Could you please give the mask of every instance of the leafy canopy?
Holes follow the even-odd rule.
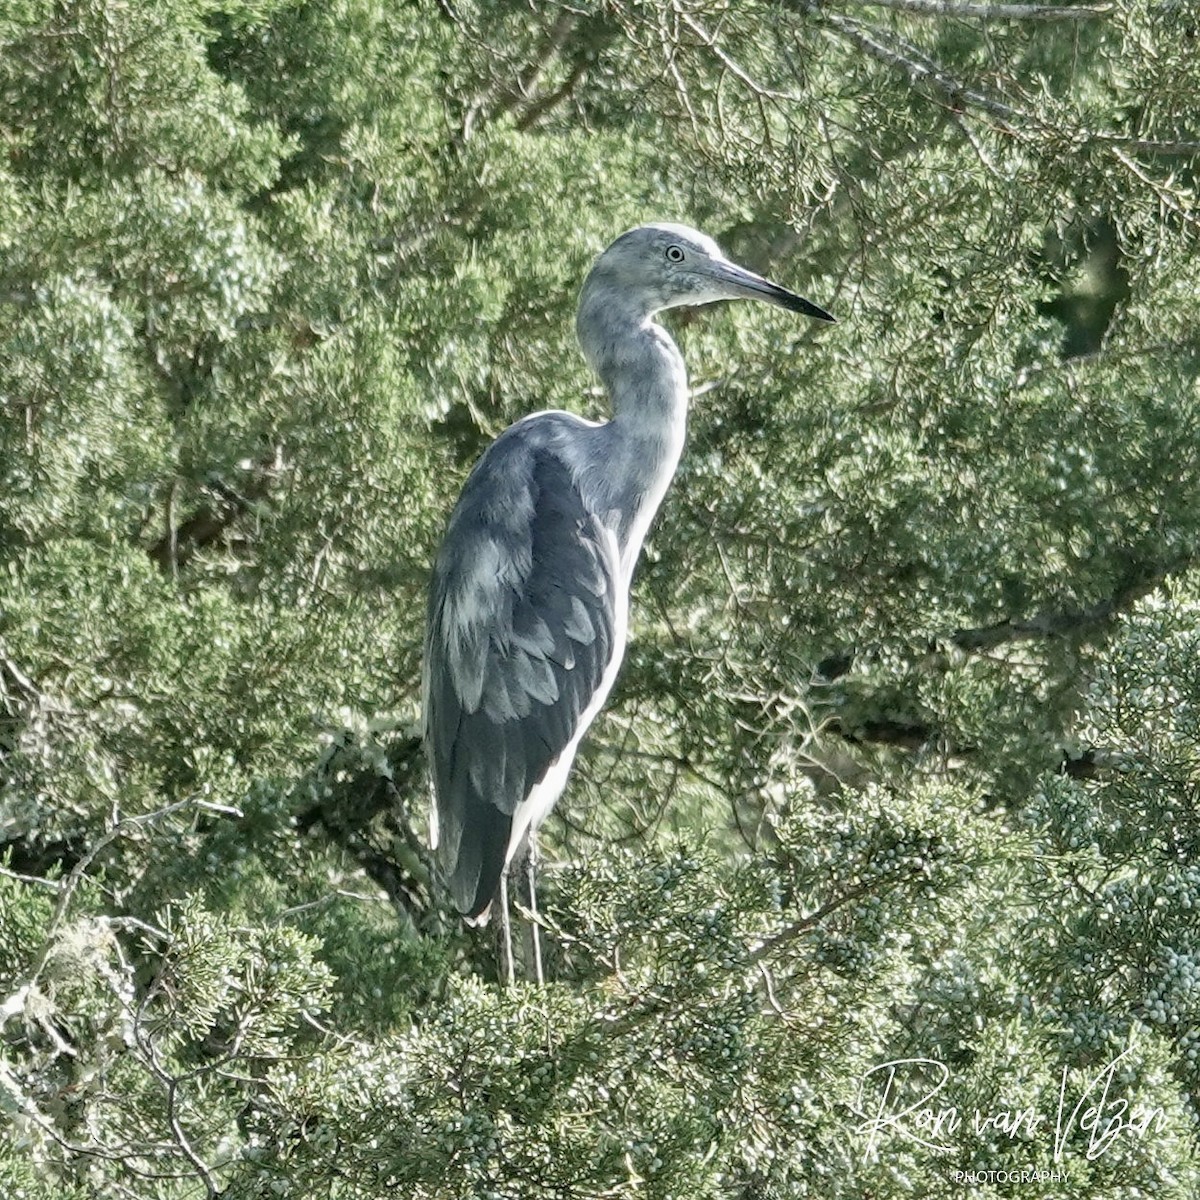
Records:
[[[943,4],[928,0],[556,4],[271,0],[12,0],[0,15],[0,1065],[0,1193],[15,1197],[841,1197],[959,1196],[953,1172],[1056,1171],[1072,1195],[1190,1197],[1196,1192],[1200,961],[1196,714],[1200,710],[1197,263],[1195,15],[1187,4]],[[672,315],[696,390],[687,454],[638,572],[627,666],[544,836],[550,985],[498,990],[494,946],[449,915],[424,846],[424,786],[414,739],[427,566],[469,464],[507,422],[543,406],[602,416],[605,402],[572,343],[573,296],[592,257],[624,227],[664,217],[703,227],[738,257],[839,314],[830,330],[747,304]],[[936,1103],[964,1119],[927,1137],[869,1119],[888,1103],[882,1064],[914,1058],[945,1069]],[[893,1094],[915,1102],[929,1079],[902,1073]]]

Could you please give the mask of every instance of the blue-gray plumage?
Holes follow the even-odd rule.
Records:
[[[607,388],[613,419],[598,424],[561,411],[528,416],[502,433],[475,466],[456,505],[433,570],[423,682],[425,734],[435,793],[431,830],[458,909],[471,918],[485,918],[508,867],[559,798],[579,742],[608,695],[624,652],[631,575],[648,527],[676,469],[683,445],[688,394],[685,366],[673,340],[651,317],[662,309],[738,297],[764,300],[826,321],[834,320],[824,309],[729,262],[711,239],[682,225],[643,225],[619,237],[597,260],[582,288],[576,329],[585,357]]]

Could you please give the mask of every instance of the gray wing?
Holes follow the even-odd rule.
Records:
[[[459,910],[472,917],[481,914],[494,898],[503,871],[515,810],[571,741],[581,715],[595,695],[615,651],[618,567],[614,539],[586,506],[567,464],[524,423],[502,434],[475,467],[456,506],[435,565],[431,584],[425,669],[425,730],[435,795],[439,852]]]

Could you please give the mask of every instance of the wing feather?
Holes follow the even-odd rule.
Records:
[[[440,855],[459,909],[476,916],[490,905],[504,868],[514,812],[574,738],[580,719],[598,691],[615,650],[618,572],[613,540],[598,514],[589,511],[569,466],[527,421],[502,435],[476,464],[456,507],[435,565],[431,589],[425,677],[426,738],[433,779]]]

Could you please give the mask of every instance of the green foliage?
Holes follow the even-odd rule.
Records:
[[[916,1],[397,5],[386,0],[14,0],[0,14],[0,965],[0,1194],[16,1198],[517,1197],[947,1197],[1013,1189],[996,1172],[1060,1173],[1043,1194],[1190,1199],[1200,1178],[1200,827],[1198,823],[1200,406],[1195,15],[1185,3],[1137,3],[1025,14],[983,4],[952,18]],[[623,677],[543,835],[546,986],[499,990],[491,931],[469,931],[447,910],[424,846],[424,788],[414,742],[427,567],[469,464],[508,421],[541,407],[605,413],[572,338],[573,299],[591,257],[625,226],[681,218],[839,315],[829,330],[751,306],[671,314],[696,390],[687,455],[641,564]],[[932,1115],[879,1121],[911,1102]]]

